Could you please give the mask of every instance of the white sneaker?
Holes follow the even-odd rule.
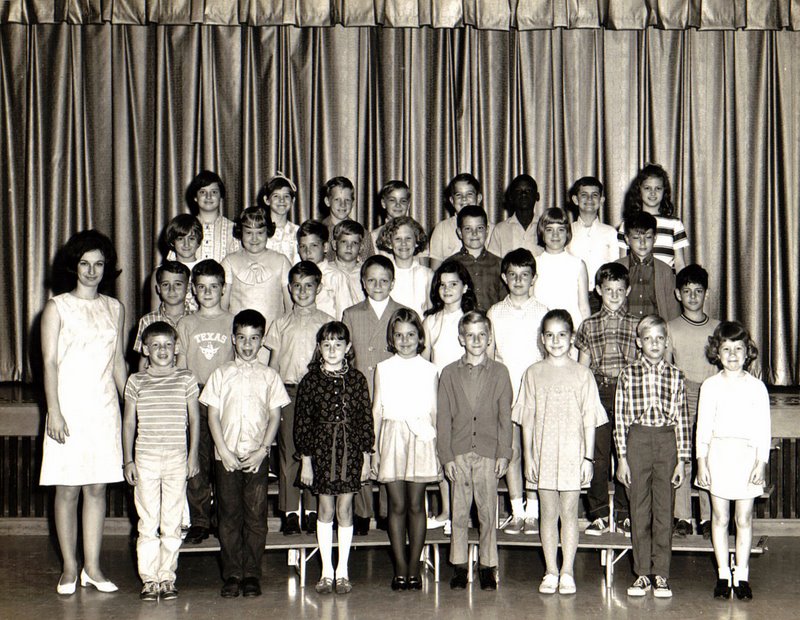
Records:
[[[558,590],[559,594],[565,595],[574,594],[576,593],[576,584],[573,576],[566,574],[561,574],[560,576]]]
[[[451,521],[448,519],[440,520],[435,517],[427,517],[427,529],[436,529],[441,528],[446,526]]]
[[[503,529],[504,532],[511,535],[517,535],[523,532],[525,527],[525,519],[522,517],[514,517],[507,523]]]
[[[653,591],[654,597],[659,598],[672,598],[672,592],[668,582],[667,578],[657,575],[655,577],[655,585]]]
[[[640,597],[645,596],[651,587],[651,582],[647,576],[642,575],[637,578],[627,590],[627,596]]]
[[[546,573],[538,589],[540,593],[547,594],[555,594],[559,587],[559,576],[555,574]]]

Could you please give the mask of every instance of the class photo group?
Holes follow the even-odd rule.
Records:
[[[381,225],[371,231],[357,219],[356,188],[344,175],[326,180],[320,216],[296,222],[298,189],[290,177],[276,171],[232,220],[225,216],[226,184],[215,171],[202,170],[186,182],[185,207],[157,235],[168,247],[146,283],[145,307],[126,307],[110,293],[123,265],[108,234],[95,228],[77,230],[56,255],[53,268],[69,285],[46,302],[40,319],[46,418],[40,484],[54,487],[54,521],[63,567],[55,592],[69,598],[79,586],[115,593],[114,567],[100,566],[107,485],[124,481],[131,487],[138,521],[135,554],[143,603],[177,599],[179,549],[219,539],[222,598],[260,596],[271,474],[276,478],[282,535],[314,534],[322,567],[314,588],[319,597],[346,595],[359,585],[347,572],[353,539],[379,526],[388,532],[393,570],[387,590],[423,590],[422,554],[428,532],[442,528],[449,537],[450,589],[467,589],[470,577],[469,531],[479,529],[477,576],[481,590],[498,588],[498,534],[539,537],[546,562],[537,590],[544,595],[569,596],[578,590],[574,566],[579,537],[621,533],[631,539],[633,572],[626,596],[669,598],[672,540],[694,534],[712,540],[717,574],[708,574],[708,597],[752,599],[749,570],[754,499],[763,493],[771,439],[769,394],[753,364],[760,352],[745,323],[709,317],[707,298],[719,277],[691,259],[693,245],[674,202],[669,170],[650,162],[629,180],[620,221],[612,224],[602,180],[587,175],[573,181],[563,210],[541,200],[536,179],[525,173],[498,182],[509,217],[492,222],[483,203],[483,183],[466,171],[441,184],[450,215],[428,230],[412,216],[412,190],[402,178],[379,182]],[[506,486],[511,515],[498,523],[498,485]],[[700,519],[692,519],[691,497],[699,493]],[[729,554],[729,528],[735,528],[735,553]],[[129,344],[126,315],[136,317]]]

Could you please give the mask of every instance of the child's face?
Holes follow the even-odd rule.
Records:
[[[627,296],[630,291],[630,287],[626,286],[624,281],[606,280],[601,284],[596,286],[596,292],[602,299],[603,306],[610,312],[614,313],[620,310],[625,303]]]
[[[323,260],[327,249],[327,243],[323,242],[319,236],[315,235],[306,235],[298,240],[298,250],[301,260],[314,262],[316,264]]]
[[[214,182],[199,189],[195,197],[195,201],[198,205],[200,211],[208,213],[218,213],[220,208],[221,200],[221,193],[218,183]]]
[[[649,361],[654,364],[663,359],[666,350],[667,340],[667,334],[664,327],[654,326],[644,330],[641,335],[637,337],[636,341],[637,345],[642,351],[643,356]]]
[[[78,283],[83,286],[89,288],[94,288],[99,287],[104,275],[105,263],[105,258],[103,254],[100,250],[95,249],[84,253],[78,262],[76,271]]]
[[[352,191],[348,188],[334,187],[326,197],[325,202],[335,220],[340,221],[348,219],[354,205],[354,200]]]
[[[572,334],[570,327],[564,321],[556,319],[551,319],[544,324],[542,328],[541,340],[549,357],[560,358],[568,354],[571,346]]]
[[[181,262],[191,262],[195,260],[196,252],[200,245],[200,239],[193,230],[187,234],[177,236],[173,244],[176,255]]]
[[[409,260],[413,258],[416,247],[416,238],[413,228],[409,225],[404,224],[398,227],[391,236],[392,252],[396,260]]]
[[[581,215],[587,220],[594,219],[597,215],[600,208],[605,203],[605,198],[602,194],[599,187],[591,186],[581,186],[576,195],[572,197],[572,201],[578,208]]]
[[[340,339],[327,339],[319,343],[318,347],[326,369],[331,370],[335,370],[341,368],[342,364],[345,359],[347,352],[351,349],[352,344]]]
[[[365,270],[365,272],[361,282],[367,296],[374,301],[382,301],[388,298],[394,284],[394,280],[390,271],[379,265],[372,265]]]
[[[468,250],[472,250],[476,251],[484,248],[487,236],[487,226],[482,217],[467,217],[463,219],[462,226],[457,232],[464,246]]]
[[[286,187],[281,187],[272,192],[268,197],[267,200],[268,205],[272,214],[282,217],[287,215],[294,203],[294,199],[292,198],[290,188]]]
[[[246,362],[255,361],[261,348],[264,334],[261,328],[246,326],[238,326],[233,335],[234,339],[234,347],[237,358]]]
[[[450,199],[457,214],[464,206],[471,205],[480,205],[482,201],[482,194],[478,193],[476,189],[469,182],[463,181],[459,181],[454,184],[452,195]]]
[[[147,344],[143,344],[142,351],[144,356],[148,357],[151,367],[168,368],[174,365],[174,360],[176,352],[176,344],[175,340],[171,335],[165,334],[157,334],[148,339]]]
[[[249,254],[259,254],[265,251],[268,238],[267,229],[266,225],[257,227],[243,224],[241,240],[242,246]]]
[[[341,262],[345,264],[352,264],[357,261],[362,241],[362,236],[355,234],[341,234],[339,239],[334,241],[334,249],[336,254],[336,258]]]
[[[639,260],[643,260],[650,256],[654,247],[655,235],[652,230],[642,231],[638,231],[634,230],[626,234],[625,238],[631,251]]]
[[[458,336],[459,342],[465,349],[469,355],[477,358],[483,356],[487,349],[491,341],[491,331],[485,322],[477,322],[464,325]]]
[[[394,347],[400,357],[408,359],[415,357],[418,353],[418,348],[420,340],[420,336],[415,324],[403,322],[399,322],[395,324],[392,334],[392,339]]]
[[[202,275],[196,277],[192,287],[199,306],[203,308],[214,308],[219,306],[224,290],[224,283],[216,276]]]
[[[317,283],[316,279],[312,276],[294,276],[289,286],[290,295],[295,306],[302,308],[313,306],[321,284]]]
[[[162,274],[161,279],[156,286],[156,290],[162,302],[167,306],[178,306],[184,303],[188,287],[188,280],[184,275],[164,271]]]
[[[732,340],[723,340],[720,345],[718,352],[719,358],[724,370],[730,373],[739,373],[743,368],[746,360],[747,348],[746,343],[742,340],[730,341]]]
[[[530,290],[534,281],[533,269],[529,266],[520,266],[510,265],[507,269],[505,273],[501,274],[503,280],[509,288],[509,292],[512,297],[521,298],[528,298],[530,295]]]
[[[640,185],[640,190],[643,207],[651,214],[657,214],[664,195],[664,185],[662,180],[658,177],[649,177]]]
[[[456,273],[445,273],[441,274],[438,292],[442,301],[446,306],[451,305],[460,304],[462,298],[467,289],[467,287]]]
[[[702,312],[706,293],[706,289],[700,284],[692,283],[688,283],[679,289],[676,289],[676,296],[684,311],[692,313]]]
[[[559,252],[563,250],[566,244],[567,238],[567,228],[565,224],[553,222],[546,225],[545,224],[543,238],[546,250],[553,252]]]
[[[411,198],[409,192],[403,188],[399,188],[389,192],[382,200],[382,205],[386,212],[389,220],[399,217],[407,215],[409,211]]]

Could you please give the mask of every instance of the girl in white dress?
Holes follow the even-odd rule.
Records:
[[[375,427],[376,447],[372,460],[372,467],[378,481],[385,484],[389,501],[388,532],[395,563],[395,576],[390,584],[393,590],[422,589],[419,561],[426,535],[425,490],[427,484],[441,480],[441,469],[436,452],[436,413],[438,374],[435,366],[419,355],[425,348],[424,332],[418,314],[407,308],[399,308],[390,318],[387,330],[388,350],[395,354],[391,358],[379,363],[375,370],[373,412]],[[409,542],[409,550],[406,554],[406,534]]]
[[[296,236],[299,226],[291,221],[289,217],[296,206],[297,188],[291,180],[278,171],[275,176],[262,186],[258,193],[256,204],[269,209],[271,219],[275,226],[274,232],[267,241],[266,247],[271,250],[283,254],[293,266],[299,259]]]
[[[710,490],[712,507],[712,541],[718,568],[718,579],[714,591],[715,598],[728,598],[731,592],[731,580],[737,599],[752,599],[752,591],[749,584],[749,561],[752,538],[752,515],[754,499],[762,494],[769,454],[771,435],[769,399],[765,385],[746,370],[759,353],[745,327],[736,320],[718,324],[705,351],[708,359],[722,368],[721,372],[703,382],[699,397],[696,435],[697,485]],[[736,562],[732,575],[729,559],[728,531],[730,514],[730,501],[735,501],[736,543]]]
[[[83,492],[83,568],[80,572],[81,586],[91,585],[103,592],[114,592],[118,588],[100,571],[99,562],[106,505],[106,484],[123,480],[119,397],[123,394],[127,375],[123,354],[124,308],[118,300],[99,293],[100,287],[116,278],[116,253],[109,238],[94,230],[87,230],[72,236],[63,250],[64,266],[75,284],[71,292],[58,295],[48,301],[43,312],[41,327],[45,393],[48,407],[40,484],[56,486],[54,508],[56,529],[63,562],[63,569],[57,588],[58,594],[69,595],[75,592],[78,575],[77,542],[79,497]]]
[[[395,269],[395,282],[392,291],[392,298],[399,303],[413,310],[420,316],[429,306],[429,296],[434,272],[429,268],[420,264],[416,257],[426,248],[428,240],[427,234],[419,223],[409,216],[400,216],[389,221],[384,226],[377,244],[378,249],[391,253]]]

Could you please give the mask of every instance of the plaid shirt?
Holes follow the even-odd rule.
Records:
[[[576,333],[574,344],[581,352],[588,353],[590,360],[590,368],[594,374],[611,379],[616,379],[624,367],[632,363],[638,359],[638,350],[636,346],[636,328],[640,319],[622,310],[612,313],[603,306],[600,311],[592,315],[581,323]],[[608,326],[616,317],[618,324],[617,330]],[[607,350],[615,347],[607,345],[616,345],[616,351]]]
[[[679,460],[689,460],[691,456],[691,428],[688,413],[683,372],[662,359],[657,364],[653,364],[644,357],[622,370],[617,385],[615,405],[615,426],[614,437],[618,455],[621,459],[627,455],[627,433],[632,424],[653,427],[674,426]]]
[[[141,317],[138,324],[138,328],[133,348],[134,351],[141,354],[143,345],[142,336],[144,329],[150,325],[158,321],[166,322],[174,328],[177,328],[177,320],[174,320],[165,313],[163,303],[162,303],[157,310],[148,313]]]

